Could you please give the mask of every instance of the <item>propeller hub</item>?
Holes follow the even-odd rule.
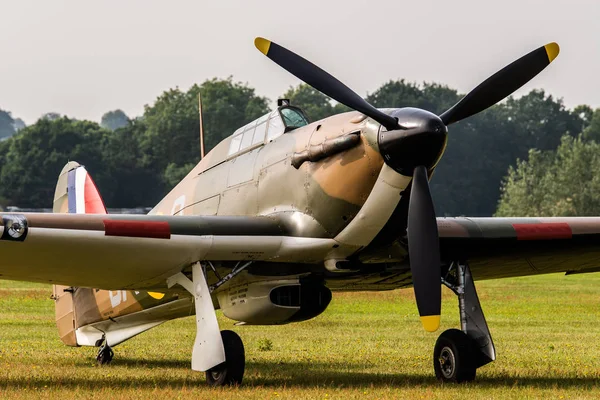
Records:
[[[398,119],[398,123],[402,128],[387,131],[382,125],[378,138],[378,146],[386,164],[399,173],[406,176],[412,176],[414,168],[421,165],[429,169],[437,164],[445,149],[447,138],[447,127],[437,115],[421,109],[413,108],[401,108],[393,111],[392,116]]]

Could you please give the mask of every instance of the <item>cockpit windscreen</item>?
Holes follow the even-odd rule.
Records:
[[[299,128],[303,126],[308,125],[308,122],[305,116],[298,110],[290,107],[280,108],[280,112],[286,127],[286,131],[288,131]]]

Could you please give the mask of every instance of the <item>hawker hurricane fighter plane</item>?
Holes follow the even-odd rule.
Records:
[[[600,262],[600,218],[436,218],[428,182],[445,150],[449,126],[492,106],[525,84],[552,62],[560,50],[555,42],[542,46],[495,73],[440,116],[417,108],[375,108],[325,71],[283,47],[258,37],[254,44],[268,58],[314,88],[355,110],[310,123],[302,111],[283,99],[272,112],[246,125],[221,142],[147,215],[108,215],[88,171],[71,161],[59,175],[54,201],[54,213],[1,213],[0,278],[53,283],[59,337],[69,346],[99,346],[98,362],[111,362],[114,346],[165,321],[195,313],[197,331],[192,353],[192,369],[205,372],[210,385],[240,384],[245,368],[244,346],[236,332],[219,330],[215,309],[241,324],[285,324],[311,319],[326,310],[334,291],[374,291],[413,287],[421,320],[427,332],[439,329],[442,284],[448,286],[459,298],[460,328],[442,332],[433,351],[434,374],[443,381],[469,381],[475,378],[476,369],[496,359],[495,349],[475,289],[474,280],[570,271],[596,271]]]

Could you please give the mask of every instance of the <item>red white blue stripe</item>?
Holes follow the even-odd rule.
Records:
[[[68,190],[68,212],[80,214],[107,214],[105,206],[96,186],[91,177],[82,165],[68,172],[68,178],[67,182]]]

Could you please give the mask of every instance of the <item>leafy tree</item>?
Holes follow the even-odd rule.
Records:
[[[588,124],[583,130],[583,137],[587,140],[593,140],[600,143],[600,108],[599,108],[587,115],[588,120]]]
[[[588,105],[579,105],[574,108],[573,113],[579,117],[582,123],[582,128],[581,126],[580,132],[582,132],[590,123],[594,113],[594,110]]]
[[[52,121],[56,120],[61,118],[61,114],[54,112],[50,112],[43,115],[42,115],[41,119]]]
[[[192,170],[195,165],[194,163],[188,163],[178,167],[176,163],[170,163],[167,167],[163,175],[165,182],[168,187],[174,187]]]
[[[8,147],[6,154],[2,156],[3,165],[0,175],[0,197],[6,199],[9,204],[24,207],[51,207],[57,177],[67,160],[76,160],[87,167],[94,175],[95,180],[102,190],[107,180],[102,174],[102,164],[101,143],[106,132],[95,123],[87,121],[74,121],[65,117],[51,121],[47,119],[40,119],[35,124],[24,129],[6,142]]]
[[[545,150],[555,149],[560,143],[562,135],[567,132],[573,135],[580,134],[583,122],[579,115],[565,108],[561,99],[555,99],[550,95],[546,95],[544,91],[537,89],[519,98],[509,98],[502,108],[504,116],[510,121],[512,130],[506,132],[513,140],[512,145],[518,149],[518,158],[524,158],[530,148]]]
[[[0,109],[0,139],[5,138],[12,136],[15,132],[14,125],[14,121],[10,113],[11,112],[4,111]]]
[[[579,133],[582,123],[581,118],[565,108],[561,100],[557,100],[541,91],[535,90],[517,99],[509,98],[505,103],[493,107],[482,113],[450,126],[447,150],[437,169],[432,182],[432,190],[436,204],[437,215],[455,215],[488,216],[494,214],[500,194],[500,183],[510,165],[514,165],[517,159],[526,158],[531,148],[546,150],[554,149],[560,142],[561,136],[566,132],[572,135]]]
[[[119,128],[122,128],[128,125],[130,120],[126,114],[122,110],[118,109],[116,110],[107,112],[102,116],[100,125],[104,128],[108,129],[113,131]]]
[[[548,183],[546,179],[548,175],[547,173],[553,166],[553,155],[551,151],[542,151],[535,149],[531,149],[528,156],[528,160],[518,160],[516,166],[510,166],[507,176],[502,184],[501,195],[496,216],[548,216],[544,212],[544,199],[547,195]]]
[[[502,193],[496,216],[591,216],[600,214],[600,177],[595,173],[600,167],[600,144],[594,141],[585,141],[581,134],[577,139],[567,134],[562,137],[560,146],[554,151],[530,150],[528,161],[518,161],[516,168],[511,166],[502,186]]]
[[[17,132],[26,127],[26,126],[25,122],[21,119],[20,118],[16,118],[13,123],[13,127],[16,133]]]
[[[2,140],[4,141],[0,141],[0,166],[4,166],[6,163],[6,157],[10,148],[11,141],[9,140]]]
[[[8,153],[10,146],[11,140],[1,140],[0,143],[0,166],[4,166],[6,163],[6,156]],[[3,211],[2,205],[7,205],[8,203],[7,199],[3,197],[2,190],[1,188],[0,190],[0,211]]]
[[[160,186],[161,179],[159,174],[146,166],[143,161],[144,157],[140,143],[146,131],[146,126],[143,119],[135,119],[123,128],[112,131],[107,131],[103,138],[102,149],[103,164],[101,173],[108,178],[106,182],[102,180],[102,195],[108,207],[128,207],[151,206],[157,203],[165,193]]]
[[[493,213],[500,195],[500,183],[509,166],[514,166],[517,159],[527,158],[530,149],[553,150],[561,143],[561,138],[565,133],[572,136],[579,133],[583,123],[580,116],[564,107],[562,100],[554,98],[541,90],[533,90],[520,98],[509,98],[505,103],[466,121],[468,125],[474,126],[478,135],[466,141],[461,141],[462,150],[468,149],[470,155],[463,153],[465,163],[469,170],[464,171],[465,176],[462,189],[467,195],[463,207],[468,205],[471,210],[460,213],[487,217]],[[460,166],[457,159],[453,167]]]

